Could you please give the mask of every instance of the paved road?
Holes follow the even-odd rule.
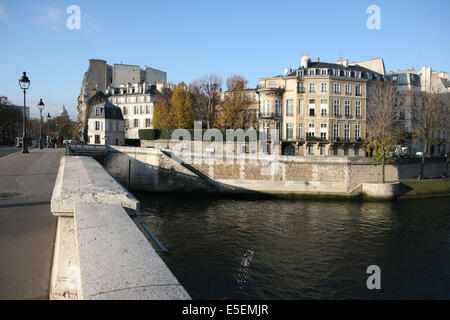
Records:
[[[59,165],[60,158],[63,154],[63,149],[31,149],[29,154],[15,153],[0,157],[0,299],[48,299],[50,279],[57,219],[50,212],[50,201]]]
[[[12,153],[17,152],[21,150],[20,148],[10,147],[0,147],[0,157],[2,157]]]

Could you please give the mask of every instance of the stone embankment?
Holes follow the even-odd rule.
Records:
[[[340,157],[301,157],[279,156],[275,158],[275,162],[267,155],[258,155],[257,161],[252,161],[249,154],[237,155],[230,162],[226,158],[219,161],[211,154],[196,158],[196,154],[188,154],[187,158],[180,152],[175,155],[171,150],[161,150],[153,148],[118,147],[108,147],[109,151],[103,162],[106,169],[130,190],[158,192],[219,192],[225,194],[248,194],[257,196],[298,197],[312,198],[361,199],[391,200],[397,198],[406,190],[397,182],[406,179],[415,179],[418,171],[418,163],[390,164],[386,166],[386,178],[389,184],[381,184],[381,166],[374,163],[372,159]],[[430,178],[438,177],[442,174],[443,162],[429,162],[425,168],[425,175]]]

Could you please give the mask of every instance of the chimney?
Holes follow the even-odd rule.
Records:
[[[311,60],[310,59],[308,53],[304,54],[306,55],[302,55],[301,60],[301,65],[303,68],[307,68]]]
[[[348,67],[348,63],[349,63],[348,59],[344,59],[343,61],[342,59],[342,64],[344,67]]]
[[[316,61],[317,63],[320,62],[320,58],[318,57],[316,57]]]

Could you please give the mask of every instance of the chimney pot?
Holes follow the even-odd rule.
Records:
[[[316,62],[320,62],[320,58],[318,57],[316,57]]]

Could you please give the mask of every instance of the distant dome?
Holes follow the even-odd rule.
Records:
[[[66,111],[64,104],[63,106],[60,112],[59,111],[59,116],[69,117],[67,110]]]

